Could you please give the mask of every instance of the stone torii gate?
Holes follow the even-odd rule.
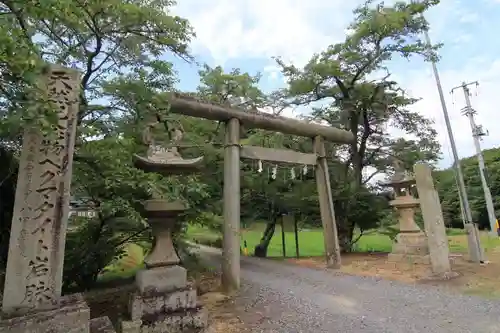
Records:
[[[170,101],[170,112],[205,119],[225,122],[224,165],[224,212],[222,281],[224,286],[227,290],[238,290],[240,285],[240,158],[246,158],[269,161],[311,165],[317,165],[316,178],[322,224],[324,231],[325,253],[328,267],[336,268],[340,266],[340,253],[325,148],[324,140],[339,143],[353,143],[354,137],[350,132],[336,128],[329,127],[257,111],[250,112],[239,109],[204,102],[174,93]],[[314,139],[314,153],[303,153],[289,150],[240,145],[240,125],[310,138]]]

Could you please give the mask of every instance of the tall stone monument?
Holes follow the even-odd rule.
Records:
[[[185,211],[187,207],[181,201],[171,201],[153,193],[153,198],[145,203],[146,218],[151,226],[155,240],[153,249],[145,259],[146,268],[136,274],[137,292],[130,298],[129,319],[121,323],[121,333],[179,332],[185,329],[202,329],[207,323],[207,312],[197,302],[197,294],[196,290],[187,285],[187,270],[179,265],[180,261],[172,242],[171,230],[178,221],[179,215]],[[157,145],[147,132],[143,137],[149,146],[147,158],[136,155],[136,166],[147,172],[156,172],[167,176],[174,174],[189,174],[198,170],[203,162],[203,157],[192,159],[183,159],[176,146],[182,138],[184,131],[180,128],[169,129],[171,141],[170,149]]]
[[[77,71],[56,66],[49,66],[45,74],[41,77],[40,86],[45,93],[48,101],[44,106],[54,107],[57,118],[51,134],[45,135],[35,126],[26,128],[23,138],[9,247],[1,314],[0,333],[8,332],[13,333],[35,332],[88,333],[92,325],[90,321],[90,311],[82,296],[77,294],[61,298],[64,252],[69,204],[73,154],[75,141],[77,118],[79,107],[80,85],[79,75]],[[94,332],[105,332],[110,326],[109,319],[102,318],[96,321],[99,329]]]
[[[23,138],[23,146],[19,166],[19,171],[11,231],[8,259],[2,307],[4,313],[25,309],[56,308],[61,293],[67,216],[68,216],[72,165],[79,100],[79,72],[52,66],[44,78],[42,87],[46,89],[48,99],[57,109],[58,122],[53,126],[55,137],[45,136],[37,128],[31,127],[26,129]]]
[[[394,207],[398,214],[399,224],[399,233],[397,236],[391,252],[388,257],[389,261],[418,263],[425,264],[430,264],[429,248],[426,235],[415,222],[414,217],[416,209],[419,207],[419,202],[412,194],[412,187],[416,184],[415,180],[410,173],[404,170],[401,161],[396,160],[394,164],[395,168],[395,173],[390,182],[385,185],[393,188],[395,197],[389,204]]]
[[[449,247],[439,195],[434,186],[431,168],[426,163],[419,163],[414,166],[414,171],[421,209],[424,220],[424,224],[428,240],[432,269],[433,275],[447,279],[458,276],[458,273],[452,271],[449,256]]]

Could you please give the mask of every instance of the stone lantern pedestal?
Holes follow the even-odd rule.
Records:
[[[390,205],[394,207],[398,214],[399,226],[400,231],[396,238],[392,248],[392,252],[388,256],[388,260],[396,262],[405,262],[423,264],[430,264],[430,259],[428,243],[426,234],[419,228],[414,219],[415,212],[419,205],[418,199],[414,198],[411,193],[411,188],[415,181],[408,176],[401,180],[394,180],[387,184],[394,188],[395,195],[395,199],[390,202]]]
[[[185,268],[179,265],[180,261],[173,245],[171,231],[178,217],[186,208],[182,202],[171,202],[161,199],[154,199],[146,202],[145,206],[147,219],[151,227],[155,240],[153,248],[144,260],[146,268],[138,272],[136,276],[137,291],[131,297],[129,305],[130,320],[121,322],[121,333],[180,332],[187,329],[201,329],[206,325],[208,312],[197,303],[197,291],[187,284],[187,272]]]
[[[148,200],[145,204],[146,216],[147,220],[151,227],[154,238],[154,243],[151,252],[145,257],[144,261],[146,268],[138,272],[136,276],[136,283],[140,292],[145,293],[169,291],[178,288],[185,288],[187,281],[187,274],[186,269],[178,265],[180,261],[175,249],[173,245],[171,231],[176,222],[177,217],[185,210],[185,205],[180,202],[169,202],[165,200],[158,199]]]

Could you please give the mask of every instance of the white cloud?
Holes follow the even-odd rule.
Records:
[[[278,79],[280,70],[277,64],[270,64],[266,66],[265,66],[263,70],[263,73],[267,74],[270,79],[274,80]]]
[[[321,51],[328,45],[341,40],[344,36],[347,25],[352,19],[352,9],[365,0],[344,1],[340,0],[275,0],[271,1],[259,0],[182,0],[176,9],[176,13],[188,19],[196,30],[197,38],[193,45],[194,53],[204,53],[209,52],[217,64],[223,64],[230,60],[245,58],[269,59],[273,56],[280,56],[298,66],[304,65],[313,53]],[[454,59],[443,59],[441,77],[460,155],[468,156],[474,153],[470,128],[466,118],[460,115],[459,109],[464,106],[463,95],[459,90],[455,94],[455,108],[453,104],[449,92],[452,87],[460,84],[463,80],[480,81],[481,86],[479,95],[472,99],[474,108],[478,110],[477,122],[490,128],[490,136],[486,137],[483,143],[485,149],[500,143],[500,132],[495,130],[492,119],[496,119],[496,87],[500,87],[500,60],[492,61],[491,56],[497,55],[486,54],[484,50],[473,50],[472,58],[464,59],[466,65],[451,70],[448,63]],[[435,43],[445,40],[449,51],[457,52],[452,56],[459,56],[458,50],[464,47],[473,40],[474,32],[464,33],[461,24],[466,22],[468,29],[478,22],[480,14],[477,10],[473,12],[466,10],[464,0],[442,0],[439,6],[426,15],[432,26],[431,37]],[[430,65],[422,63],[417,70],[395,73],[396,80],[414,96],[423,98],[414,108],[420,112],[435,119],[440,141],[443,145],[443,166],[449,165],[451,160],[446,130],[443,119],[440,103]],[[261,70],[272,78],[278,78],[275,64],[270,60],[269,65]],[[291,111],[287,110],[286,115],[292,115]]]
[[[182,0],[176,8],[176,13],[187,18],[194,27],[197,34],[197,39],[193,46],[195,51],[202,49],[207,49],[218,64],[224,64],[229,58],[248,57],[269,58],[273,56],[281,56],[298,64],[302,64],[314,53],[343,38],[345,27],[352,17],[351,10],[364,0],[356,0],[349,2],[338,0],[311,0],[307,1],[299,0],[215,0],[211,1],[189,0]]]
[[[459,18],[459,22],[464,23],[473,23],[479,21],[480,17],[479,14],[471,12],[464,12]]]
[[[461,43],[462,44],[467,43],[473,40],[474,36],[472,34],[468,33],[463,33],[465,34],[461,34],[454,37],[451,42],[453,43],[455,47],[462,47]]]

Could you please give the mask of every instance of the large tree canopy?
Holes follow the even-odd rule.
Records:
[[[301,69],[277,59],[288,82],[288,87],[283,91],[288,103],[296,105],[321,102],[322,106],[314,108],[310,117],[350,131],[358,139],[350,145],[336,149],[335,154],[343,163],[343,185],[337,189],[336,211],[339,216],[339,226],[344,248],[348,248],[356,221],[348,220],[349,212],[358,205],[356,200],[361,187],[375,175],[390,170],[392,157],[403,160],[407,167],[420,160],[433,161],[438,158],[439,146],[435,139],[436,134],[431,121],[410,109],[417,100],[406,95],[404,91],[396,82],[392,81],[386,67],[387,61],[396,56],[410,57],[414,55],[421,55],[427,60],[435,60],[437,46],[428,45],[421,40],[422,33],[427,29],[427,23],[421,14],[439,1],[425,1],[418,3],[410,3],[398,2],[392,7],[382,5],[374,6],[369,2],[355,10],[355,18],[344,41],[330,46],[324,51],[314,55],[308,63]],[[390,133],[391,127],[402,130],[413,139],[394,138]],[[365,170],[370,167],[375,170],[366,176]]]

